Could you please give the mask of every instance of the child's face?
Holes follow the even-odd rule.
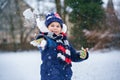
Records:
[[[48,30],[51,32],[56,33],[54,34],[59,35],[60,34],[62,30],[61,25],[57,22],[53,22],[48,26]]]

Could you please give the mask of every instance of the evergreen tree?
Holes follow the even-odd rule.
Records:
[[[84,46],[85,47],[89,45],[85,45],[86,41],[85,37],[83,35],[82,30],[85,29],[92,30],[100,27],[99,26],[99,25],[102,20],[103,14],[104,16],[104,11],[102,7],[103,2],[101,1],[103,0],[64,0],[67,2],[65,2],[67,5],[68,6],[71,8],[72,8],[72,12],[70,14],[69,12],[69,17],[70,23],[71,21],[74,25],[71,30],[72,36],[74,36],[71,40],[72,43],[73,41],[73,45],[77,48],[80,48],[82,44],[83,47]],[[79,45],[80,43],[81,45]]]

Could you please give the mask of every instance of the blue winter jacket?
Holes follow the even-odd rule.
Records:
[[[41,73],[41,80],[71,80],[72,74],[71,66],[73,66],[69,64],[69,65],[65,63],[64,62],[59,60],[57,57],[57,52],[56,47],[57,45],[55,41],[48,37],[45,37],[46,41],[47,41],[47,45],[46,45],[44,50],[42,51],[41,52],[41,57],[42,61],[40,75]],[[74,62],[79,62],[84,60],[88,58],[88,54],[87,57],[85,59],[81,59],[79,53],[77,53],[75,49],[71,46],[69,46],[69,48],[71,52],[71,60]]]

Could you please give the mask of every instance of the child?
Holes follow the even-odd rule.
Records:
[[[48,32],[43,32],[37,35],[36,40],[31,42],[34,46],[36,46],[40,49],[41,53],[42,62],[41,67],[41,72],[40,70],[41,76],[41,80],[71,80],[72,74],[72,69],[71,71],[72,62],[71,64],[72,60],[74,62],[79,62],[87,59],[88,57],[88,53],[86,49],[82,49],[81,52],[76,52],[74,48],[71,45],[67,39],[66,34],[64,32],[66,31],[66,27],[63,22],[59,15],[60,14],[55,13],[51,13],[46,16],[45,24],[47,28],[50,31]]]

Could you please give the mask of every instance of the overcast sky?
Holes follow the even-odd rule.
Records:
[[[25,0],[26,2],[34,8],[37,6],[36,0]],[[120,2],[119,0],[113,0],[113,2],[116,9],[118,5],[118,2]],[[103,0],[104,4],[103,6],[106,7],[107,2],[109,1],[107,0]],[[49,7],[54,7],[56,6],[52,3],[50,3],[49,2]],[[45,0],[46,2],[45,1],[44,6],[47,5],[48,5],[48,3],[46,3],[50,0]],[[62,0],[62,1],[63,1],[64,0]],[[32,3],[32,4],[31,5],[31,3]],[[39,2],[39,4],[40,4],[40,3]],[[41,3],[41,5],[42,5],[42,4]]]
[[[36,1],[38,0],[25,0],[31,7],[35,9],[39,7],[37,7],[39,3],[39,5],[40,13],[44,13],[45,14],[51,11],[54,11],[55,13],[56,9],[55,6],[56,6],[53,2],[49,2],[49,0],[45,0],[41,2],[37,3]],[[120,7],[120,1],[118,0],[113,0],[115,11],[116,9],[117,15],[120,15],[120,10],[119,5]],[[103,7],[106,7],[106,5],[108,1],[109,0],[103,0],[104,4],[103,3]],[[63,0],[62,1],[63,3]]]
[[[115,9],[118,7],[118,2],[120,2],[119,0],[113,0],[114,5]],[[103,6],[106,7],[106,3],[107,5],[108,0],[103,0],[104,4]]]

